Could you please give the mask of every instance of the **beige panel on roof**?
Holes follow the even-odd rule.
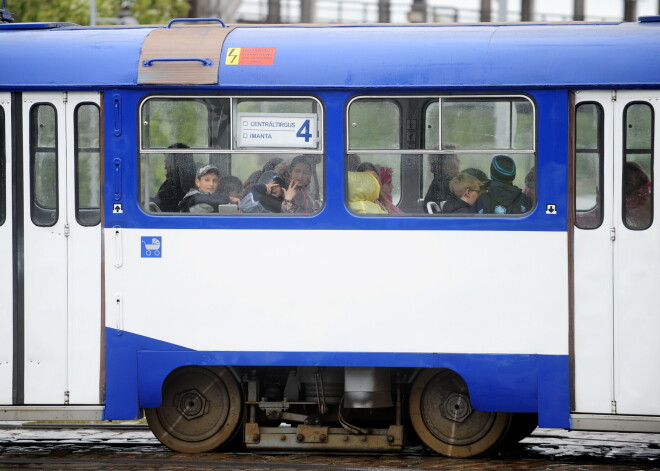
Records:
[[[155,29],[146,37],[142,46],[140,60],[138,66],[138,84],[218,84],[218,70],[223,42],[226,36],[234,28],[217,26],[200,26],[194,25]],[[166,61],[162,59],[175,59],[172,61]]]

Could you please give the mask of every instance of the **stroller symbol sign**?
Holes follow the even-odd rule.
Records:
[[[162,254],[162,238],[160,237],[148,236],[150,237],[141,237],[141,258],[161,258]]]

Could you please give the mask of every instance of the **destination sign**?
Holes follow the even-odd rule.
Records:
[[[317,114],[289,113],[238,113],[237,146],[243,148],[247,147],[264,148],[274,147],[279,148],[317,148]]]

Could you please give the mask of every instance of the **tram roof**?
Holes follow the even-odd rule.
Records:
[[[637,23],[484,24],[472,25],[351,25],[314,26],[296,25],[260,26],[237,26],[227,36],[221,49],[218,86],[233,88],[384,88],[401,87],[423,89],[427,88],[540,87],[619,87],[657,86],[660,81],[660,21],[648,21]],[[76,88],[137,86],[141,50],[146,37],[156,27],[81,27],[61,25],[53,28],[0,28],[0,48],[3,62],[0,88]],[[225,65],[229,48],[275,48],[273,64]]]

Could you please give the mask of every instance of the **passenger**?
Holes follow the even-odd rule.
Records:
[[[380,179],[381,185],[380,190],[379,201],[382,207],[390,214],[403,214],[403,211],[393,204],[393,196],[392,198],[393,184],[392,179],[393,173],[393,169],[389,167],[380,167]]]
[[[652,208],[651,204],[652,198],[652,183],[650,179],[639,164],[635,162],[626,162],[624,168],[625,215],[625,221],[627,226],[634,228],[646,228],[651,224]]]
[[[235,198],[239,199],[243,188],[243,184],[239,178],[231,175],[227,175],[220,178],[218,185],[218,193],[225,194]]]
[[[451,181],[460,171],[460,161],[455,154],[446,154],[444,155],[435,155],[429,156],[430,169],[434,176],[433,180],[428,189],[424,199],[424,207],[426,208],[428,202],[432,201],[439,205],[443,201],[447,200],[452,194],[449,185]]]
[[[179,212],[178,204],[184,197],[189,190],[194,187],[195,181],[195,169],[192,154],[187,153],[183,154],[165,154],[165,180],[161,185],[155,196],[151,198],[151,202],[155,203],[160,211],[167,212]],[[172,149],[177,149],[190,148],[186,144],[180,143],[174,143],[167,148]]]
[[[380,186],[377,179],[371,174],[367,172],[347,172],[348,194],[348,204],[352,211],[359,214],[388,214],[379,204],[375,203],[380,192]]]
[[[277,165],[283,162],[283,158],[276,157],[272,158],[265,163],[261,170],[258,170],[249,175],[245,182],[244,182],[242,195],[243,197],[249,193],[254,185],[258,183],[259,179],[264,172],[274,170]]]
[[[375,178],[378,183],[379,187],[379,193],[377,197],[373,202],[379,205],[383,211],[388,212],[386,208],[380,200],[380,184],[381,186],[380,177],[380,168],[369,162],[363,162],[357,167],[357,171],[361,173],[367,173],[371,175]]]
[[[516,167],[515,163],[511,157],[504,155],[495,155],[491,161],[490,174],[491,181],[488,186],[488,191],[481,195],[480,200],[483,206],[480,212],[487,214],[523,214],[532,209],[533,203],[529,196],[523,193],[521,189],[513,185],[513,181],[516,175]]]
[[[476,213],[477,211],[475,203],[479,197],[481,189],[481,182],[475,177],[463,171],[451,180],[450,187],[453,193],[444,203],[442,207],[442,213]]]
[[[217,193],[218,185],[220,174],[219,169],[212,165],[206,165],[197,170],[195,182],[196,188],[191,189],[184,197],[178,205],[180,212],[201,213],[209,213],[218,211],[218,205],[231,203],[238,204],[240,200],[236,197],[232,197],[226,194]]]
[[[525,177],[524,181],[525,185],[523,192],[528,196],[529,196],[532,201],[536,201],[536,170],[534,165],[530,170]]]
[[[307,192],[312,176],[312,166],[309,160],[303,155],[299,155],[292,160],[288,168],[288,172],[290,180],[288,185],[284,191],[284,200],[282,204],[282,213],[312,214],[318,211],[318,206],[313,198]]]
[[[285,182],[282,176],[272,170],[263,173],[259,179],[257,184],[253,186],[250,192],[242,198],[239,204],[239,210],[245,213],[280,213],[282,209],[282,204],[284,200],[284,192]]]

